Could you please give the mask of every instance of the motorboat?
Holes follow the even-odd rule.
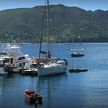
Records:
[[[10,60],[10,62],[5,62],[4,65],[4,69],[5,71],[9,71],[9,73],[14,72],[19,72],[19,68],[23,68],[25,64],[26,63],[31,61],[31,57],[30,59],[29,56],[27,54],[23,54],[23,52],[21,50],[20,46],[15,44],[7,44],[5,48],[4,47],[4,52],[6,52],[8,56],[8,57],[12,58]],[[6,60],[6,57],[5,58]]]
[[[30,89],[27,89],[24,91],[25,99],[28,103],[42,103],[42,97],[39,93],[34,91]]]

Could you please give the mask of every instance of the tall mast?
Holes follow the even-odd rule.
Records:
[[[45,9],[45,5],[44,8],[42,12],[42,31],[40,35],[40,43],[39,47],[40,45],[39,50],[39,59],[41,55],[41,53],[42,43],[44,31],[44,19],[45,15],[44,11]]]
[[[39,59],[41,55],[40,52],[41,54],[42,43],[43,31],[44,22],[43,21],[43,15],[42,18],[42,30],[41,34],[40,39],[39,52]]]
[[[40,42],[39,53],[39,59],[41,55],[42,39],[43,40],[42,38],[44,33],[44,24],[45,18],[44,20],[45,16],[45,8],[46,8],[46,27],[47,25],[46,29],[47,41],[48,44],[47,49],[48,53],[47,51],[47,58],[50,58],[51,57],[50,52],[49,38],[49,0],[47,0],[46,3],[46,7],[45,6],[44,8],[42,18],[42,30],[40,38]]]
[[[49,0],[47,0],[47,31],[48,43],[48,58],[50,58],[51,54],[50,56],[50,51],[49,38]]]

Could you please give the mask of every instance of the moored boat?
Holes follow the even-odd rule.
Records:
[[[55,75],[59,74],[66,73],[67,69],[67,66],[65,65],[63,66],[62,64],[58,64],[53,62],[54,63],[50,63],[43,65],[43,66],[38,68],[38,76],[44,76]]]
[[[82,57],[86,55],[83,53],[84,51],[83,47],[82,49],[75,49],[73,50],[72,48],[72,53],[69,54],[73,57]]]
[[[20,46],[15,44],[8,44],[4,50],[4,52],[6,52],[9,57],[7,58],[11,57],[10,58],[8,61],[10,62],[4,62],[4,70],[8,71],[10,73],[19,73],[20,72],[19,69],[23,68],[25,64],[26,63],[31,61],[31,57],[30,59],[29,56],[27,54],[23,54],[23,52],[21,50]],[[6,57],[5,58],[7,61]]]
[[[43,15],[43,20],[42,18],[43,22],[42,21],[43,25],[42,23],[43,27],[42,25],[42,33],[40,39],[39,55],[39,61],[40,61],[41,58],[40,57],[41,55],[45,56],[46,60],[43,64],[42,62],[38,62],[38,69],[37,67],[38,71],[38,76],[42,76],[53,75],[57,74],[66,73],[67,71],[67,60],[60,60],[62,59],[58,60],[53,58],[51,52],[50,38],[49,35],[50,35],[49,32],[49,19],[50,21],[49,16],[49,0],[46,0],[46,11],[42,11],[44,12]],[[45,52],[45,48],[43,51],[42,49],[43,35],[45,35],[44,33],[46,30],[47,42],[47,49]],[[46,27],[46,28],[44,26],[45,23]],[[46,29],[44,30],[43,30],[44,28]],[[44,20],[47,19],[46,21]]]
[[[42,97],[39,93],[34,91],[30,89],[26,89],[24,92],[25,98],[27,101],[27,102],[32,103],[42,103]]]

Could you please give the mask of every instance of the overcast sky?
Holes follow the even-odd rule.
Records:
[[[108,0],[50,0],[50,4],[63,4],[67,6],[74,6],[82,8],[88,10],[95,10],[97,9],[108,10]],[[0,10],[10,9],[17,8],[23,8],[28,7],[26,8],[33,7],[39,5],[43,5],[45,2],[45,0],[0,0]]]

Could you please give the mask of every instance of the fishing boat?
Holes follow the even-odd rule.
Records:
[[[47,19],[46,22],[44,22],[45,20],[45,19],[43,19],[42,24],[43,25],[46,25],[44,23],[46,23],[47,26],[46,29],[46,34],[48,38],[47,41],[47,51],[43,51],[42,48],[42,42],[43,36],[44,32],[43,34],[44,30],[43,29],[45,27],[42,26],[42,33],[40,38],[40,42],[39,55],[39,60],[40,58],[41,60],[40,55],[44,55],[46,59],[46,61],[44,63],[40,62],[38,62],[38,76],[42,76],[53,75],[57,74],[66,73],[67,69],[67,65],[65,61],[61,60],[54,60],[51,54],[51,48],[50,44],[49,40],[50,42],[49,31],[49,19],[50,21],[49,16],[49,0],[47,0],[47,2],[44,11],[45,9],[47,10],[43,12],[47,12],[43,14],[44,16],[46,14],[46,20]],[[43,17],[44,18],[45,16]]]
[[[30,89],[27,89],[24,91],[25,99],[28,103],[42,103],[42,97],[39,93],[34,91]]]

